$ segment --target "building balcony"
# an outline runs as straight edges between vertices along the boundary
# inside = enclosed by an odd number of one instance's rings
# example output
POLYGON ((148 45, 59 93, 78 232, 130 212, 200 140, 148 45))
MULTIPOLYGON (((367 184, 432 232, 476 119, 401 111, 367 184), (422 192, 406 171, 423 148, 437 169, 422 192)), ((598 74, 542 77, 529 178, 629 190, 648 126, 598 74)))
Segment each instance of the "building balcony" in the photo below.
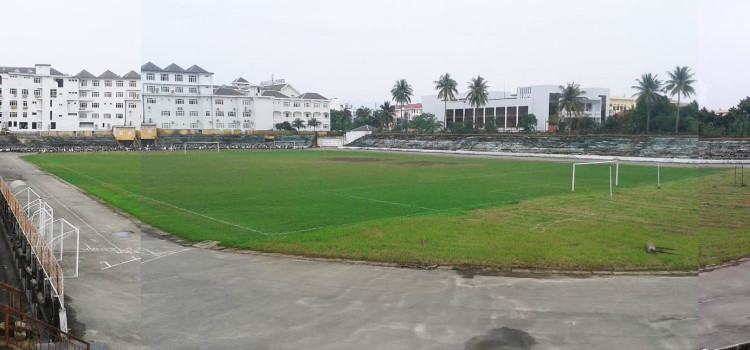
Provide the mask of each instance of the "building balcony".
POLYGON ((10 109, 14 110, 17 109, 17 106, 10 106, 10 109))

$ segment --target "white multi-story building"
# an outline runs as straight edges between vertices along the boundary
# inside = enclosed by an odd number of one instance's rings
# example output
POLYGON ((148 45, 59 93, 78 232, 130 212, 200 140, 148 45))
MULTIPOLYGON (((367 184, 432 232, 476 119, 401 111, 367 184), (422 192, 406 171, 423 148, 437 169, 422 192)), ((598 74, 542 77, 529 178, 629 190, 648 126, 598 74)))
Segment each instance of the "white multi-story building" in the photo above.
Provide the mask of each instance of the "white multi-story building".
MULTIPOLYGON (((162 69, 149 61, 140 68, 143 81, 144 121, 153 124, 162 129, 195 129, 272 130, 275 124, 285 121, 293 122, 297 117, 306 124, 313 117, 321 123, 315 130, 330 130, 329 100, 316 93, 300 93, 290 85, 277 82, 258 85, 252 84, 243 78, 235 79, 230 86, 213 86, 213 74, 196 65, 184 69, 174 63, 162 69)), ((312 130, 312 126, 305 129, 312 130)))
MULTIPOLYGON (((534 114, 537 119, 537 130, 548 130, 550 115, 564 115, 564 111, 558 111, 558 101, 561 88, 557 85, 539 85, 535 86, 519 87, 515 94, 494 91, 488 93, 488 99, 487 104, 479 108, 472 108, 466 100, 466 93, 459 94, 456 100, 445 102, 434 95, 422 97, 423 111, 434 115, 448 127, 455 123, 471 119, 477 128, 483 128, 486 117, 492 116, 496 117, 496 124, 499 131, 517 131, 520 117, 527 114, 534 114)), ((584 115, 594 119, 598 122, 604 122, 609 116, 609 88, 582 88, 584 101, 584 115)))
POLYGON ((416 116, 423 114, 423 108, 421 103, 417 103, 413 104, 404 104, 403 106, 400 104, 394 104, 395 112, 395 116, 398 118, 402 118, 402 116, 408 120, 410 120, 416 116))
POLYGON ((78 109, 78 130, 110 130, 116 126, 132 126, 139 127, 142 119, 140 75, 132 70, 122 77, 108 70, 96 77, 85 69, 74 76, 78 82, 78 99, 77 106, 73 105, 70 109, 78 109))
POLYGON ((70 114, 68 106, 70 102, 75 102, 78 98, 78 90, 76 80, 54 69, 48 64, 38 64, 33 67, 0 67, 0 129, 14 131, 74 130, 77 123, 77 113, 70 114))
POLYGON ((9 67, 0 67, 0 128, 11 131, 77 131, 110 130, 115 126, 122 125, 139 126, 141 118, 140 88, 140 76, 132 71, 122 77, 108 70, 98 77, 84 70, 74 76, 70 76, 53 69, 47 64, 38 64, 33 68, 9 67))

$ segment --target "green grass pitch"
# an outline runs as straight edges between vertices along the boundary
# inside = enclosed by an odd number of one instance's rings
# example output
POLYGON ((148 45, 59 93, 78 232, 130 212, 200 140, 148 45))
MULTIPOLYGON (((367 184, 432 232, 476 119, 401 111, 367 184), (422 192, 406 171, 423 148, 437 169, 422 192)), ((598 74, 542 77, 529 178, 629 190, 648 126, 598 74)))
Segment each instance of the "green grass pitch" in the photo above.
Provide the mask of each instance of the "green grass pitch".
POLYGON ((503 268, 515 267, 598 270, 693 269, 698 267, 699 188, 701 181, 722 170, 669 167, 661 167, 662 190, 656 188, 656 166, 621 165, 619 185, 610 199, 608 187, 609 164, 578 168, 575 194, 570 192, 572 162, 535 161, 385 153, 305 150, 301 151, 243 151, 171 153, 112 153, 36 155, 25 158, 46 170, 124 210, 151 225, 190 241, 215 240, 225 246, 303 255, 428 265, 441 264, 503 268), (648 255, 643 252, 646 241, 674 249, 675 254, 648 255))

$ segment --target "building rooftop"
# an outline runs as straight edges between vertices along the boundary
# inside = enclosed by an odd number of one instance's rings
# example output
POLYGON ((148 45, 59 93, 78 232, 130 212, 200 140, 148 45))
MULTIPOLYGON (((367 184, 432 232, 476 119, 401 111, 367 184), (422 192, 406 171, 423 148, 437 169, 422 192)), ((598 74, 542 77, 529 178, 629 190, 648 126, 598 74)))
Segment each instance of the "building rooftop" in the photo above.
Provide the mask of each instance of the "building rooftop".
POLYGON ((174 63, 172 63, 163 69, 163 71, 168 72, 185 72, 185 70, 174 63))
POLYGON ((193 65, 184 71, 194 73, 210 73, 197 65, 193 65))
POLYGON ((102 73, 99 77, 99 78, 108 79, 115 79, 120 78, 120 76, 109 70, 106 70, 106 71, 102 73))
POLYGON ((93 75, 93 74, 84 69, 72 77, 83 79, 92 79, 97 77, 93 75))
POLYGON ((141 77, 142 76, 138 73, 132 70, 131 71, 122 76, 122 78, 127 79, 140 79, 141 77))
POLYGON ((231 96, 246 96, 245 94, 232 88, 223 86, 214 89, 214 95, 231 96))
POLYGON ((236 79, 232 82, 243 83, 249 83, 248 81, 241 77, 240 77, 236 79))
POLYGON ((272 97, 283 98, 289 98, 289 97, 278 91, 272 90, 266 90, 260 95, 263 96, 272 97))
POLYGON ((162 71, 162 69, 151 62, 148 62, 141 66, 141 71, 154 71, 159 72, 157 71, 162 71))
MULTIPOLYGON (((28 67, 0 67, 0 73, 10 73, 31 74, 36 74, 36 68, 28 67)), ((50 75, 55 76, 65 76, 65 74, 53 68, 50 68, 50 75)))
POLYGON ((299 96, 298 97, 298 98, 303 99, 317 99, 326 100, 328 99, 319 94, 310 92, 306 92, 299 96))

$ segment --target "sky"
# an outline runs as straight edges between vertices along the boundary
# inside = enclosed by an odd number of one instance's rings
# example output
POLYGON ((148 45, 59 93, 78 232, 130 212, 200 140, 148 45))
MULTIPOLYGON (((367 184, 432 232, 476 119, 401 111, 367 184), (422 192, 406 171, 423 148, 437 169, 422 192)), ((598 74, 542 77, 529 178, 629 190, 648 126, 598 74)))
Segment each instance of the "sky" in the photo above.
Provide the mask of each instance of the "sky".
MULTIPOLYGON (((650 71, 665 80, 667 71, 678 65, 690 67, 697 74, 700 103, 712 109, 725 109, 749 94, 750 48, 745 37, 750 31, 750 21, 741 17, 750 10, 749 2, 741 0, 645 0, 623 1, 573 0, 492 1, 398 0, 365 1, 333 0, 239 1, 157 0, 63 1, 35 0, 35 25, 29 25, 25 16, 4 16, 5 28, 24 28, 26 39, 14 39, 13 50, 0 51, 0 66, 28 66, 38 63, 50 63, 57 69, 72 75, 85 68, 96 75, 109 68, 120 75, 149 61, 163 67, 173 62, 185 68, 195 63, 214 73, 214 84, 226 84, 241 76, 254 83, 281 77, 302 92, 310 91, 353 104, 371 107, 391 98, 390 90, 397 79, 406 78, 414 89, 414 102, 419 102, 421 96, 435 94, 434 81, 447 72, 459 82, 459 91, 465 91, 468 80, 480 74, 489 81, 490 90, 514 92, 518 86, 578 82, 584 87, 609 87, 613 96, 632 96, 636 77, 650 71)), ((21 11, 29 8, 28 1, 3 0, 3 9, 21 11)))

